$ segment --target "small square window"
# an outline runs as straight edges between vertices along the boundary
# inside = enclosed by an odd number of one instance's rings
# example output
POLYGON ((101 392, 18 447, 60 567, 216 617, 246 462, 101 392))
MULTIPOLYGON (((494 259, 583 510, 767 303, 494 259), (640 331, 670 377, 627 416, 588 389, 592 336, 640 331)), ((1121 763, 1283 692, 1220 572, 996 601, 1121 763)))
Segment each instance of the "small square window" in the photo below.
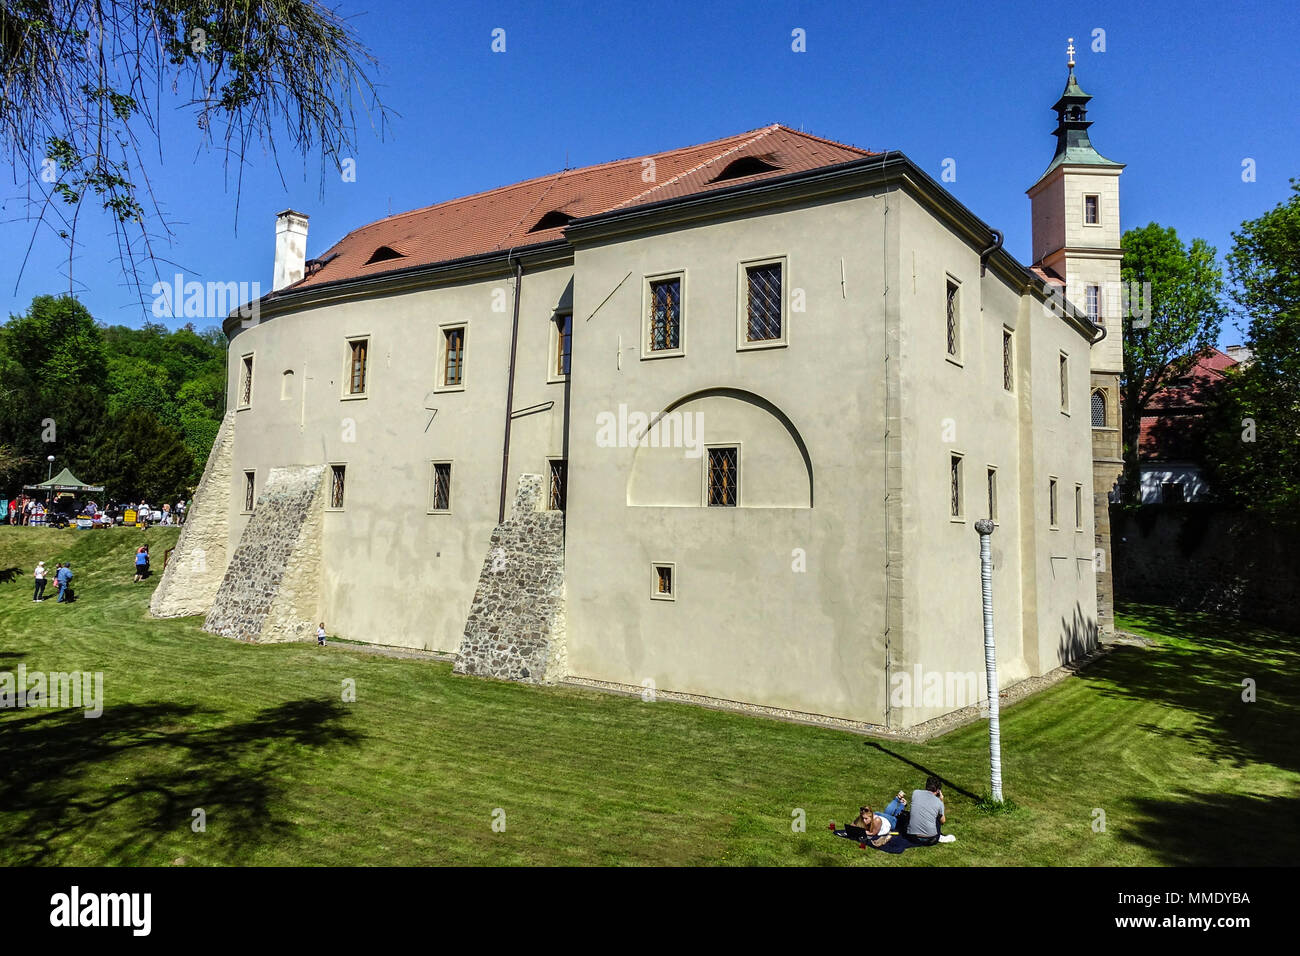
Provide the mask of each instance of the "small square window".
POLYGON ((1095 194, 1088 194, 1084 196, 1084 221, 1086 224, 1093 225, 1099 224, 1099 195, 1095 194))
POLYGON ((652 568, 651 591, 651 598, 655 600, 664 600, 671 601, 675 600, 675 565, 671 563, 653 563, 652 568))
POLYGON ((246 471, 244 474, 245 479, 244 494, 244 513, 250 513, 254 510, 255 500, 255 471, 246 471))
POLYGON ((707 501, 710 507, 734 507, 738 506, 739 452, 738 446, 708 448, 707 501))
POLYGON ((1049 526, 1054 529, 1058 527, 1058 482, 1056 478, 1049 478, 1049 526))
POLYGON ((345 481, 345 474, 346 466, 341 464, 331 465, 330 505, 331 509, 342 509, 344 505, 345 481))
POLYGON ((679 351, 682 347, 682 280, 681 275, 648 281, 648 324, 647 349, 650 353, 679 351))
POLYGON ((550 463, 549 510, 564 511, 566 506, 567 486, 567 459, 552 459, 550 463))
POLYGON ((441 386, 447 388, 463 387, 464 383, 465 344, 467 330, 465 326, 443 328, 443 360, 441 372, 441 386))
POLYGON ((429 511, 444 512, 450 510, 451 462, 432 462, 431 467, 430 494, 429 511))

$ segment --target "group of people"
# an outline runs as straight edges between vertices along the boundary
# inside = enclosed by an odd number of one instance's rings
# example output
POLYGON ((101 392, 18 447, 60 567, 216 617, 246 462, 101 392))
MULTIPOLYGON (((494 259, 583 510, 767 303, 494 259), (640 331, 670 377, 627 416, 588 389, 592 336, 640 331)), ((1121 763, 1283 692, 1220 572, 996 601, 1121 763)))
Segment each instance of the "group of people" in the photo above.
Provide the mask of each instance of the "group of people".
POLYGON ((5 510, 9 526, 49 524, 51 514, 63 514, 69 519, 84 515, 103 525, 115 524, 128 510, 136 512, 136 521, 146 526, 157 523, 166 526, 180 525, 184 523, 187 507, 185 499, 178 500, 175 505, 165 504, 158 508, 146 502, 115 504, 103 510, 94 500, 88 500, 79 505, 74 501, 60 500, 48 505, 40 499, 24 495, 20 495, 13 499, 9 499, 5 510))
POLYGON ((850 826, 864 832, 865 837, 875 840, 893 833, 903 833, 911 844, 923 846, 956 842, 955 835, 942 833, 942 825, 947 822, 941 780, 932 775, 927 778, 925 788, 913 791, 910 808, 901 789, 883 811, 875 812, 868 806, 861 806, 859 814, 850 826))
MULTIPOLYGON (((57 603, 69 603, 75 598, 71 584, 73 576, 70 562, 59 562, 56 566, 54 577, 57 589, 57 603)), ((34 572, 34 593, 33 602, 38 603, 46 600, 44 595, 47 585, 48 570, 44 561, 39 561, 34 572)))

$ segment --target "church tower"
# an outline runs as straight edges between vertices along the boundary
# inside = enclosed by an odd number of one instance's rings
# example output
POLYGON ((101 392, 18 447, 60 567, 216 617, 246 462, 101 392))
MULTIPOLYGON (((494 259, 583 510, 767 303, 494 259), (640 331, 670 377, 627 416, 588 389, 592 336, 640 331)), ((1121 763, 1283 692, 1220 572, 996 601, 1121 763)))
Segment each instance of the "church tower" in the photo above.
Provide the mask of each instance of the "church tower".
POLYGON ((1123 470, 1119 386, 1123 363, 1119 178, 1124 166, 1099 154, 1090 141, 1087 103, 1093 98, 1082 90, 1075 75, 1073 37, 1068 48, 1068 77, 1064 92, 1053 108, 1058 117, 1055 155, 1038 181, 1027 191, 1032 203, 1032 257, 1034 266, 1053 280, 1064 283, 1066 298, 1107 331, 1103 339, 1092 346, 1090 358, 1090 409, 1092 429, 1093 473, 1098 624, 1102 635, 1112 634, 1114 607, 1111 568, 1109 496, 1123 470))

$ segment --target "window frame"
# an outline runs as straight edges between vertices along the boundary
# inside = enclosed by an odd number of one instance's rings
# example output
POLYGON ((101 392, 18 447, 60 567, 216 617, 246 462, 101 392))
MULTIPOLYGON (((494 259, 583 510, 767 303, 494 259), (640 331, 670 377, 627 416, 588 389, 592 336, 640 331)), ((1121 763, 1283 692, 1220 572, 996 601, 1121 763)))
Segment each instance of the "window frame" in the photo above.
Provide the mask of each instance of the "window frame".
POLYGON ((236 407, 237 411, 251 408, 254 386, 255 352, 249 352, 240 356, 240 376, 238 380, 238 399, 236 407))
POLYGON ((788 255, 774 255, 743 260, 738 263, 737 274, 737 351, 754 351, 775 348, 787 348, 790 343, 790 268, 788 255), (781 271, 781 335, 775 338, 751 341, 747 338, 749 290, 748 274, 750 269, 779 264, 781 271))
POLYGON ((346 471, 348 463, 343 461, 332 461, 328 463, 330 484, 327 493, 326 505, 324 510, 330 512, 340 512, 345 511, 347 498, 347 482, 346 471), (335 477, 340 469, 342 473, 342 494, 338 505, 334 504, 335 477))
POLYGON ((650 596, 651 600, 674 602, 677 596, 677 579, 675 562, 655 560, 651 562, 650 596), (670 589, 666 594, 660 590, 660 569, 668 569, 670 589))
POLYGON ((1107 390, 1103 387, 1093 387, 1090 392, 1090 419, 1091 427, 1095 429, 1100 429, 1113 428, 1114 426, 1107 424, 1110 419, 1107 398, 1107 390), (1101 398, 1102 422, 1099 426, 1092 415, 1094 400, 1099 397, 1101 398))
POLYGON ((371 351, 373 336, 368 333, 359 333, 352 335, 345 336, 344 372, 342 378, 342 400, 363 400, 369 397, 371 381, 369 371, 372 356, 371 351), (351 391, 354 352, 356 343, 363 343, 365 352, 364 364, 362 371, 363 381, 361 390, 357 392, 351 391))
POLYGON ((547 384, 562 383, 568 380, 572 369, 572 355, 573 315, 572 310, 557 309, 552 312, 550 320, 547 384), (559 323, 560 318, 567 318, 569 327, 569 372, 562 372, 560 368, 562 355, 562 336, 559 323))
POLYGON ((965 453, 949 449, 948 495, 950 516, 950 521, 956 523, 967 523, 967 512, 965 498, 966 485, 964 470, 965 453), (953 484, 954 472, 953 466, 955 462, 957 466, 955 470, 956 486, 955 502, 957 507, 956 514, 952 509, 954 502, 953 484))
POLYGON ((949 273, 945 273, 944 300, 945 332, 945 360, 959 367, 964 367, 963 352, 964 331, 963 327, 962 302, 963 298, 961 281, 949 273), (950 297, 954 304, 954 321, 953 335, 955 351, 948 350, 948 305, 950 297), (951 288, 953 295, 949 294, 951 288))
POLYGON ((724 441, 705 444, 702 457, 703 469, 702 506, 706 508, 738 508, 742 506, 743 496, 742 443, 737 441, 728 442, 724 441), (734 492, 735 504, 711 504, 710 499, 711 450, 734 449, 736 453, 734 492))
POLYGON ((686 328, 687 270, 679 270, 647 275, 643 278, 642 317, 642 332, 640 354, 641 360, 652 360, 685 356, 686 352, 686 328), (677 324, 678 344, 676 348, 654 350, 651 345, 653 338, 653 326, 651 314, 654 283, 677 280, 679 287, 677 324))
POLYGON ((1004 392, 1013 395, 1017 392, 1017 379, 1015 365, 1016 351, 1015 330, 1004 325, 1002 342, 1003 388, 1004 392))
POLYGON ((1060 412, 1065 415, 1070 415, 1069 387, 1070 383, 1070 357, 1068 352, 1061 350, 1058 354, 1058 369, 1060 396, 1060 412))
POLYGON ((1060 530, 1059 523, 1059 480, 1057 476, 1049 475, 1049 498, 1048 502, 1049 508, 1049 530, 1060 530))
POLYGON ((1097 227, 1102 225, 1101 206, 1101 193, 1083 193, 1082 197, 1083 205, 1083 211, 1082 224, 1091 227, 1097 227), (1094 221, 1088 221, 1089 199, 1095 200, 1095 211, 1096 217, 1094 221))
POLYGON ((454 461, 450 459, 436 459, 429 461, 428 475, 429 479, 429 489, 426 501, 426 514, 432 515, 451 514, 453 466, 454 461), (447 468, 446 499, 446 508, 440 508, 436 506, 437 477, 437 467, 444 464, 447 468))
POLYGON ((468 322, 463 320, 441 323, 438 328, 437 363, 434 390, 438 392, 456 392, 465 390, 467 378, 467 340, 468 322), (455 384, 447 384, 446 379, 448 351, 448 333, 458 330, 461 332, 460 348, 459 381, 455 384))
POLYGON ((986 467, 986 496, 989 513, 987 517, 992 520, 995 526, 1000 525, 999 515, 998 488, 998 466, 990 464, 986 467))
POLYGON ((558 456, 552 456, 547 459, 548 463, 547 480, 547 510, 567 513, 567 471, 568 459, 558 456), (561 473, 561 490, 560 495, 561 503, 559 507, 554 507, 554 494, 555 472, 556 465, 560 465, 561 473))
POLYGON ((251 515, 254 511, 256 500, 256 470, 246 469, 242 472, 245 480, 244 485, 244 495, 243 500, 244 506, 240 513, 246 515, 251 515))
POLYGON ((1081 533, 1084 531, 1084 520, 1085 516, 1084 511, 1085 504, 1083 494, 1083 485, 1079 482, 1074 483, 1075 528, 1076 532, 1081 533))

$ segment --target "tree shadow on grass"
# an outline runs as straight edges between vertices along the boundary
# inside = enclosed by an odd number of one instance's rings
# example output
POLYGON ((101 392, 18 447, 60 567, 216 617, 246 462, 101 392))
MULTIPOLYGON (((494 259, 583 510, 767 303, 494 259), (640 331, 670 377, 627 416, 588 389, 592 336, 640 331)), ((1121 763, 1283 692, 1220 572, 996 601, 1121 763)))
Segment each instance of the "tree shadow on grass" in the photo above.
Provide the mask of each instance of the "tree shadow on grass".
POLYGON ((1143 607, 1144 626, 1188 643, 1185 647, 1168 642, 1152 648, 1117 647, 1106 658, 1079 672, 1076 678, 1094 684, 1104 696, 1155 702, 1193 715, 1191 726, 1167 727, 1152 723, 1134 725, 1133 732, 1186 741, 1209 756, 1232 761, 1238 766, 1266 763, 1285 770, 1300 771, 1300 637, 1242 624, 1168 610, 1143 607), (1256 700, 1243 700, 1243 679, 1253 680, 1256 700))
POLYGON ((5 584, 11 583, 19 578, 24 573, 20 567, 13 567, 0 569, 0 583, 5 584))
POLYGON ((99 719, 86 719, 81 710, 0 711, 0 764, 7 769, 0 781, 0 806, 9 814, 24 814, 22 829, 7 835, 3 861, 10 865, 57 865, 65 852, 98 827, 118 828, 124 835, 104 853, 104 864, 168 862, 149 858, 153 848, 170 836, 189 833, 195 808, 203 809, 211 845, 223 848, 231 862, 269 840, 284 839, 292 833, 292 824, 277 818, 277 804, 292 766, 304 759, 303 748, 358 745, 365 736, 344 726, 345 708, 337 701, 306 699, 266 708, 248 720, 210 728, 194 726, 212 713, 192 706, 165 704, 109 706, 99 719))
POLYGON ((1184 866, 1292 866, 1300 852, 1300 831, 1293 822, 1300 811, 1300 797, 1283 798, 1252 795, 1204 794, 1178 794, 1166 799, 1137 799, 1133 803, 1140 818, 1131 823, 1117 823, 1112 817, 1110 829, 1127 842, 1145 847, 1165 865, 1184 866))
POLYGON ((946 795, 952 792, 958 793, 974 802, 979 802, 981 797, 968 789, 963 787, 933 770, 884 747, 880 742, 869 740, 864 744, 879 751, 883 754, 907 765, 917 771, 917 781, 915 786, 911 787, 904 786, 900 788, 909 793, 913 790, 923 788, 926 779, 930 776, 938 777, 942 784, 943 791, 946 795))

